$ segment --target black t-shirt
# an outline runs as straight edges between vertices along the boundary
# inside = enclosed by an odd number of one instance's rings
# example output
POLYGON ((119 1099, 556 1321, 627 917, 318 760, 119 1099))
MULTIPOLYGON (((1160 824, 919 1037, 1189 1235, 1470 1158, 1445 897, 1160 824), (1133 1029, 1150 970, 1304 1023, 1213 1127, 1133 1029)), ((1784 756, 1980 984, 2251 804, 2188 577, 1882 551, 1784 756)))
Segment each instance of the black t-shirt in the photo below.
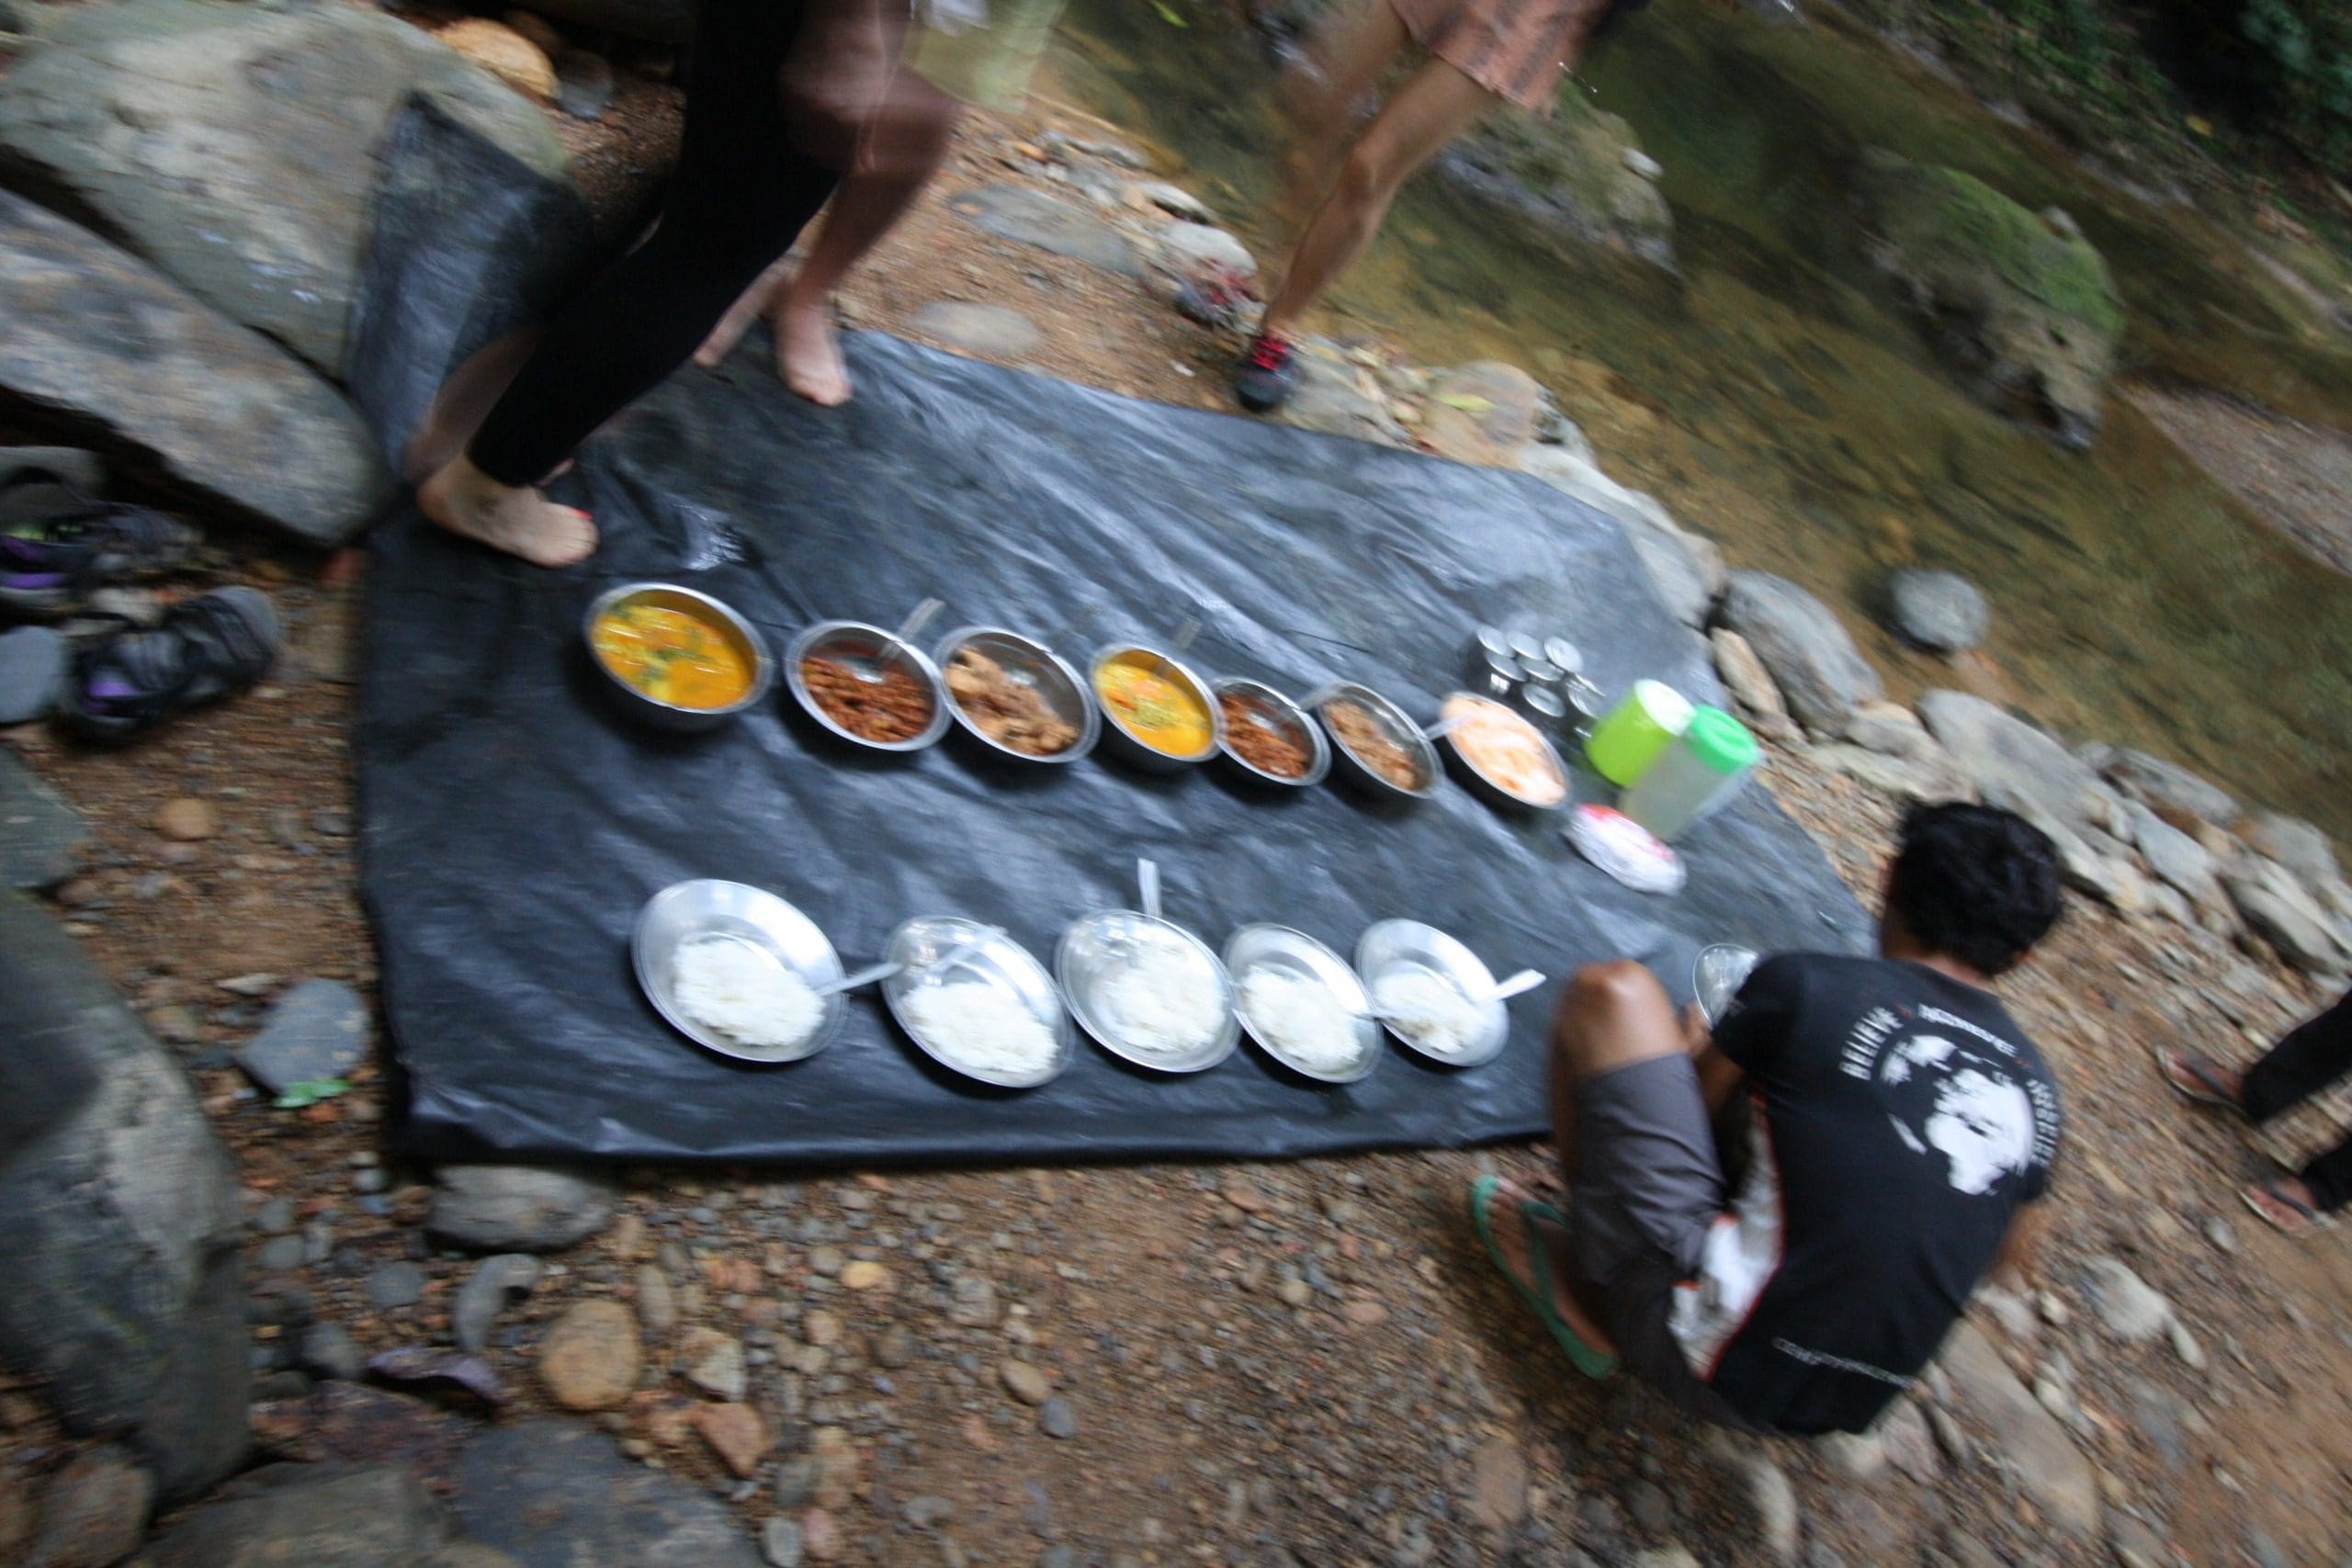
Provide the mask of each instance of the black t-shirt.
POLYGON ((1995 1258, 2020 1204, 2042 1196, 2062 1128, 2055 1085, 2035 1049, 1991 994, 1916 964, 1803 953, 1772 958, 1755 970, 1713 1032, 1716 1045, 1747 1074, 1752 1094, 1754 1159, 1732 1212, 1717 1224, 1700 1280, 1677 1302, 1675 1328, 1696 1371, 1747 1418, 1795 1433, 1863 1429, 1926 1366, 1995 1258))

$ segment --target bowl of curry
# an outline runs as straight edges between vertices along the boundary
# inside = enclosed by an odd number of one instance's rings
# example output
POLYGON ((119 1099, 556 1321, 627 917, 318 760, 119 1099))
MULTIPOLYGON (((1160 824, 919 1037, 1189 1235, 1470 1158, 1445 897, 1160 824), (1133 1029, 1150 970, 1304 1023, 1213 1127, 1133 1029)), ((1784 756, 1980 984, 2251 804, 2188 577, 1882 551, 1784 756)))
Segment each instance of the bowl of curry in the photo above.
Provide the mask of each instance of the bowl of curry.
POLYGON ((760 635, 742 615, 718 599, 695 590, 660 581, 620 584, 598 596, 583 616, 583 634, 592 660, 634 714, 662 727, 684 730, 709 728, 758 702, 773 682, 774 666, 760 635))
POLYGON ((1156 649, 1122 644, 1103 650, 1093 662, 1089 684, 1105 720, 1104 743, 1113 753, 1143 768, 1172 771, 1202 761, 1216 754, 1223 729, 1217 705, 1208 684, 1189 668, 1156 649))

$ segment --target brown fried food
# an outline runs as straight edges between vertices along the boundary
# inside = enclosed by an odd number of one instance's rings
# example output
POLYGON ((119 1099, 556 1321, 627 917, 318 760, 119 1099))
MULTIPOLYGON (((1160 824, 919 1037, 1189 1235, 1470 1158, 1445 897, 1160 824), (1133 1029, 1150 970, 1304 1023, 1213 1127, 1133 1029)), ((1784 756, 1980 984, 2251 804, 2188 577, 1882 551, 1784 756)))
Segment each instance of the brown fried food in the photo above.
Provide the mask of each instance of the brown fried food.
POLYGON ((925 684, 902 668, 886 667, 881 681, 869 683, 842 662, 812 654, 802 660, 801 676, 814 702, 836 725, 869 741, 893 742, 913 739, 930 724, 933 713, 933 694, 925 684))
POLYGON ((1414 790, 1424 783, 1419 760, 1396 741, 1376 717, 1360 704, 1335 700, 1325 709, 1334 732, 1351 753, 1383 779, 1400 789, 1414 790))
POLYGON ((1291 732, 1289 727, 1263 704, 1230 691, 1219 696, 1227 742, 1235 754, 1250 765, 1279 778, 1292 779, 1303 777, 1314 760, 1311 749, 1291 732))
POLYGON ((1050 756, 1066 750, 1079 739, 1079 728, 1055 713, 1034 687, 1016 679, 997 661, 973 649, 959 649, 944 671, 948 691, 957 705, 984 734, 1009 749, 1031 756, 1050 756))

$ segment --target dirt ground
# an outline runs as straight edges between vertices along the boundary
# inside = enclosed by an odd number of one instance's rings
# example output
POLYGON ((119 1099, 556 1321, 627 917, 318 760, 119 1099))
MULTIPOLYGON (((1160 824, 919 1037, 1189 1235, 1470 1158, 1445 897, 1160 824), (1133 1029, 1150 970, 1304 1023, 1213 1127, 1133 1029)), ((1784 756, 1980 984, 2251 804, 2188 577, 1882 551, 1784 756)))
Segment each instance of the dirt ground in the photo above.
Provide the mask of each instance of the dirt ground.
MULTIPOLYGON (((519 1414, 548 1408, 533 1360, 544 1326, 582 1297, 611 1294, 650 1317, 645 1266, 668 1279, 681 1327, 712 1325, 749 1346, 774 1451, 741 1482, 677 1423, 691 1394, 671 1380, 605 1419, 635 1453, 733 1498, 747 1528, 813 1506, 842 1562, 1367 1564, 1622 1562, 1679 1542, 1705 1563, 1767 1562, 1761 1517, 1707 1455, 1708 1436, 1631 1384, 1578 1382, 1487 1266, 1461 1207, 1476 1171, 1539 1168, 1540 1147, 1254 1164, 934 1173, 628 1172, 621 1224, 562 1255, 488 1352, 519 1414), (1057 1437, 1001 1383, 1000 1363, 1016 1355, 1044 1368, 1075 1429, 1057 1437), (885 1266, 882 1286, 854 1291, 818 1266, 825 1248, 885 1266), (813 1453, 815 1489, 797 1500, 771 1473, 813 1453)), ((2063 1079, 2070 1124, 2038 1302, 1982 1319, 2013 1364, 2067 1405, 2110 1505, 2146 1517, 2188 1563, 2330 1563, 2352 1548, 2352 1270, 2339 1241, 2291 1246, 2233 1208, 2233 1185, 2262 1163, 2243 1138, 2181 1108, 2148 1071, 2147 1047, 2171 1040, 2245 1055, 2322 1001, 2301 981, 2173 927, 2137 927, 2077 902, 2050 948, 2003 992, 2063 1079), (2103 1329, 2082 1265, 2115 1255, 2173 1303, 2203 1366, 2165 1339, 2128 1346, 2103 1329)), ((291 654, 263 689, 120 753, 76 750, 33 726, 4 737, 90 819, 87 870, 56 892, 57 913, 189 1066, 258 1209, 279 1197, 324 1238, 323 1259, 287 1272, 252 1274, 256 1366, 277 1371, 306 1323, 339 1323, 366 1353, 447 1340, 451 1298, 471 1265, 424 1238, 426 1175, 392 1155, 385 1069, 371 1064, 347 1095, 300 1112, 270 1107, 226 1057, 293 977, 330 976, 372 989, 376 960, 355 892, 350 729, 357 556, 322 560, 229 533, 209 579, 266 586, 289 617, 291 654), (162 836, 156 812, 190 795, 213 805, 219 830, 192 843, 162 836), (415 1306, 378 1310, 368 1283, 401 1259, 428 1276, 415 1306)), ((1017 303, 1044 331, 1032 367, 1148 399, 1220 407, 1233 344, 1183 321, 1130 282, 974 232, 943 205, 974 182, 1040 177, 1018 149, 1046 128, 1035 118, 971 127, 945 176, 846 295, 853 322, 906 333, 922 305, 954 299, 1017 303)), ((1858 1482, 1806 1444, 1764 1445, 1791 1483, 1814 1563, 2108 1562, 2109 1547, 2053 1533, 1962 1410, 1953 1432, 1907 1466, 1858 1482)), ((1883 800, 1775 750, 1768 777, 1867 900, 1893 814, 1883 800)), ((619 136, 592 138, 615 203, 660 160, 668 89, 632 82, 619 136)), ((299 1415, 269 1415, 264 1428, 288 1452, 318 1452, 299 1415)))

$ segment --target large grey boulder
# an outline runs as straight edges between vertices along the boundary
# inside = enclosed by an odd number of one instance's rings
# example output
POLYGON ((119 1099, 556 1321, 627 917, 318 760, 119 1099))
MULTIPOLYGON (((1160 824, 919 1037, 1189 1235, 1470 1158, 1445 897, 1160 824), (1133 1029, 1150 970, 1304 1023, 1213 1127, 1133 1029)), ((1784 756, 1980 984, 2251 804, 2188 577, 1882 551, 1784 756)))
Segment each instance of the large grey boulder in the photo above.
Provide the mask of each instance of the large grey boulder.
POLYGON ((17 759, 14 751, 0 746, 0 891, 40 890, 67 880, 78 867, 87 830, 78 812, 17 759))
POLYGON ((145 1462, 164 1499, 190 1495, 234 1470, 247 1451, 248 1355, 236 1250, 241 1233, 234 1175, 183 1070, 147 1033, 77 948, 41 911, 16 894, 0 894, 0 1361, 31 1378, 75 1435, 119 1437, 145 1462))
POLYGON ((1720 551, 1711 540, 1681 526, 1654 496, 1624 487, 1603 472, 1577 444, 1537 444, 1521 450, 1517 466, 1532 477, 1614 519, 1623 527, 1667 610, 1686 626, 1702 628, 1729 575, 1720 551))
POLYGON ((416 1568, 451 1536, 447 1516, 413 1470, 399 1464, 278 1464, 265 1466, 232 1484, 162 1535, 140 1561, 148 1568, 416 1568))
POLYGON ((2311 823, 2278 812, 2263 811, 2256 813, 2241 829, 2242 836, 2260 853, 2288 868, 2310 886, 2317 887, 2343 879, 2330 837, 2311 823))
POLYGON ((1896 571, 1889 581, 1886 588, 1888 622, 1892 629, 1913 645, 1935 652, 1950 654, 1975 648, 1990 630, 1990 610, 1980 590, 1965 579, 1951 571, 1911 568, 1896 571))
POLYGON ((223 318, 136 258, 15 195, 0 192, 0 398, 25 411, 22 419, 97 432, 204 501, 327 547, 345 543, 372 521, 390 497, 391 480, 368 431, 340 394, 263 337, 223 318))
POLYGON ((2127 749, 2115 751, 2098 764, 2107 779, 2124 793, 2148 806, 2187 815, 2225 829, 2234 825, 2243 817, 2243 808, 2232 795, 2180 765, 2138 750, 2127 749))
POLYGON ((2352 951, 2337 939, 2336 922, 2289 869, 2259 856, 2249 855, 2221 872, 2221 881, 2249 927, 2271 945, 2284 961, 2305 973, 2332 981, 2352 969, 2352 951))
POLYGON ((2100 1520, 2101 1500, 2097 1471, 2056 1419, 2028 1391, 1976 1325, 1964 1322, 1953 1330, 1941 1354, 1940 1364, 1951 1383, 1953 1404, 1994 1438, 1988 1447, 2013 1486, 2037 1505, 2052 1524, 2068 1535, 2088 1537, 2100 1520))
POLYGON ((2219 881, 2216 857, 2193 837, 2170 825, 2136 800, 2128 805, 2128 816, 2134 843, 2156 877, 2183 894, 2197 908, 2227 909, 2230 902, 2219 881))
POLYGON ((1539 228, 1586 243, 1611 248, 1670 271, 1676 267, 1673 210, 1656 183, 1663 170, 1643 151, 1629 122, 1595 106, 1573 84, 1557 94, 1555 114, 1544 118, 1520 114, 1492 116, 1447 148, 1435 164, 1441 176, 1531 220, 1539 228))
POLYGON ((1731 572, 1718 614, 1721 623, 1744 636, 1779 683, 1792 715, 1813 734, 1825 739, 1838 737, 1856 708, 1884 694, 1880 675, 1859 652, 1846 628, 1821 601, 1784 578, 1750 570, 1731 572))
POLYGON ((122 0, 119 4, 71 8, 11 71, 0 97, 0 169, 15 186, 53 196, 228 316, 283 344, 332 377, 345 370, 345 329, 373 208, 377 148, 396 110, 414 94, 541 174, 561 177, 567 164, 550 126, 533 105, 429 35, 372 8, 340 5, 243 5, 221 0, 122 0))
POLYGON ((2075 834, 2103 833, 2118 808, 2111 793, 2093 769, 2046 732, 1977 696, 1950 690, 1935 690, 1921 695, 1916 706, 1928 729, 1988 798, 1997 790, 2032 800, 2042 812, 2075 834))

